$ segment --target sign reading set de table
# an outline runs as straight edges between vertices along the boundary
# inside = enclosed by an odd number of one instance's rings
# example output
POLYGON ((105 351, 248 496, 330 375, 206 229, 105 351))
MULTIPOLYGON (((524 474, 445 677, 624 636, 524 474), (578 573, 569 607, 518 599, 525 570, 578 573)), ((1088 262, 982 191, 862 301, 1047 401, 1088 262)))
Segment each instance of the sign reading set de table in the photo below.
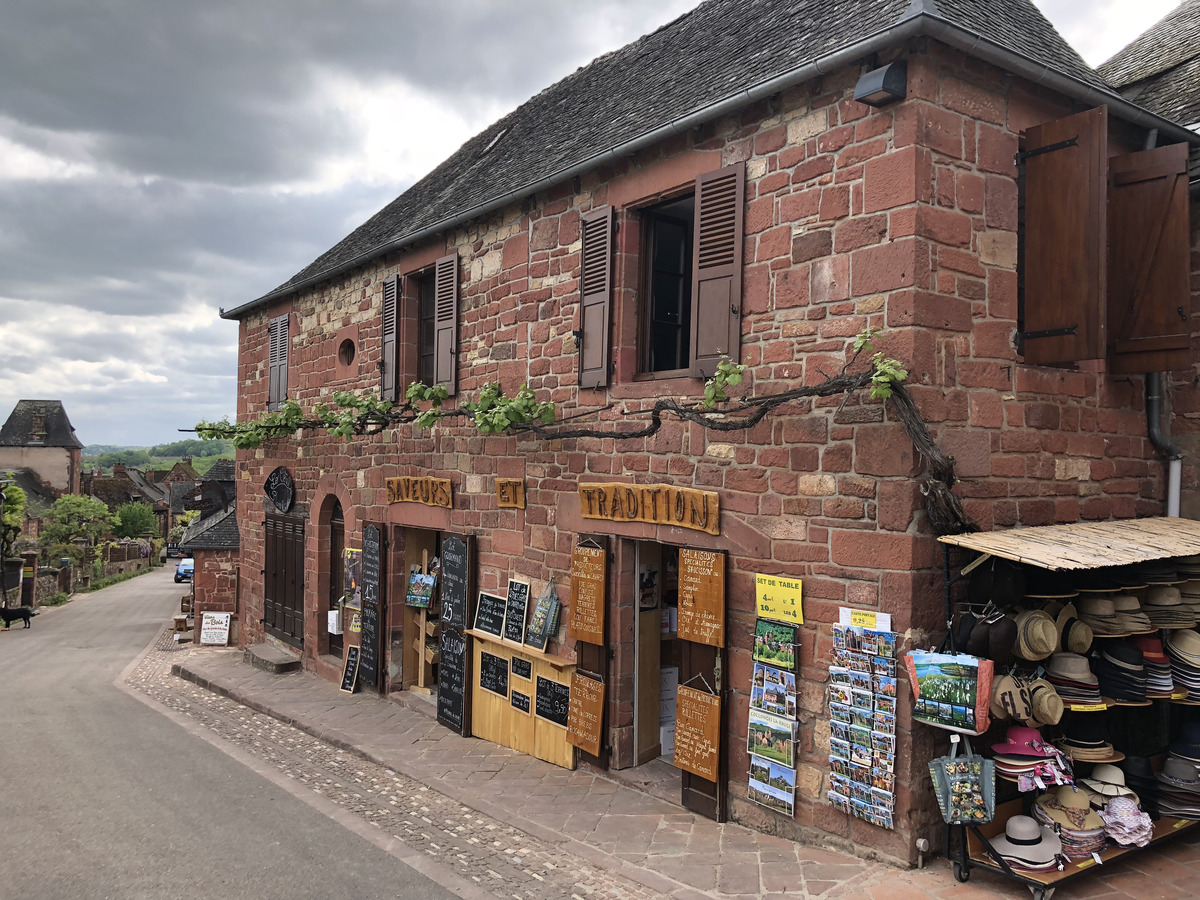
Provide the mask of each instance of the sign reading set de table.
POLYGON ((802 579, 771 575, 755 574, 757 613, 760 618, 790 624, 803 624, 802 599, 802 579))
POLYGON ((200 643, 206 645, 224 646, 228 643, 231 619, 231 613, 202 612, 201 624, 200 643))
POLYGON ((713 783, 718 780, 721 715, 721 701, 718 696, 682 685, 677 688, 675 744, 673 759, 674 765, 713 783))

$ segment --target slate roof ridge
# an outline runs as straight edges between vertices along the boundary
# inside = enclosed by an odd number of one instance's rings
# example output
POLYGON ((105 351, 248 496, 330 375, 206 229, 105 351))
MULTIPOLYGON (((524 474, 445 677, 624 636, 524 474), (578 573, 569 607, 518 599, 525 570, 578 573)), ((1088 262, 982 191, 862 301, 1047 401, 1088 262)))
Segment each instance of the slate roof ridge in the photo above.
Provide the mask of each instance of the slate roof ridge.
POLYGON ((240 549, 240 534, 237 523, 235 505, 231 505, 226 509, 194 522, 186 528, 180 540, 180 546, 184 549, 240 549))
POLYGON ((22 446, 82 449, 84 444, 78 439, 61 400, 20 399, 0 429, 0 446, 22 446), (37 443, 30 442, 33 419, 35 415, 43 416, 44 439, 37 443))
POLYGON ((1124 87, 1176 68, 1200 55, 1200 0, 1184 0, 1177 7, 1099 66, 1097 70, 1110 83, 1117 87, 1124 87))

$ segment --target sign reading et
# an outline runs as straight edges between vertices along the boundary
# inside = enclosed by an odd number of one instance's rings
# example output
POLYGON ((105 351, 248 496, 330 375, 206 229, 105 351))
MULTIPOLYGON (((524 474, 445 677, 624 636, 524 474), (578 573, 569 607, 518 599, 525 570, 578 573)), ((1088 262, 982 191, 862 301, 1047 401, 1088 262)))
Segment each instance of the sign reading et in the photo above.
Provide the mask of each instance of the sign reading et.
POLYGON ((639 485, 620 483, 591 483, 578 486, 582 517, 617 522, 639 522, 677 526, 719 535, 719 495, 714 492, 660 485, 639 485))

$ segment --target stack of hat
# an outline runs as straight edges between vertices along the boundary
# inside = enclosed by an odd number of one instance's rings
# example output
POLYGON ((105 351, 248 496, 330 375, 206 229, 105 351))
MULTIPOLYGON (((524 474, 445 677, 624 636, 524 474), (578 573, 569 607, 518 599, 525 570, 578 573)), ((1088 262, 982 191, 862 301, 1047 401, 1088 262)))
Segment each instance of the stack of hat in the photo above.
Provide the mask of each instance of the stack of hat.
POLYGON ((1142 808, 1154 818, 1159 817, 1160 785, 1149 758, 1142 756, 1128 756, 1117 764, 1125 774, 1125 785, 1136 793, 1142 808))
POLYGON ((1047 612, 1056 618, 1055 624, 1058 637, 1057 650, 1083 654, 1087 653, 1093 641, 1093 633, 1090 627, 1079 619, 1079 615, 1075 603, 1068 603, 1064 606, 1051 605, 1046 608, 1047 612))
POLYGON ((1055 620, 1041 609, 1023 611, 1015 617, 1016 637, 1012 652, 1020 658, 1029 661, 1040 661, 1050 656, 1056 649, 1058 638, 1055 620))
POLYGON ((1056 725, 1061 721, 1065 708, 1064 704, 1051 683, 1045 679, 1037 679, 1029 683, 1028 687, 1032 713, 1030 717, 1024 720, 1028 724, 1036 728, 1048 725, 1056 725))
POLYGON ((1150 584, 1143 609, 1155 628, 1179 629, 1194 628, 1197 623, 1197 616, 1191 606, 1184 604, 1179 589, 1173 585, 1161 584, 1150 584))
POLYGON ((1136 805, 1139 798, 1135 792, 1127 786, 1123 770, 1112 764, 1098 764, 1094 768, 1090 777, 1075 779, 1077 783, 1088 797, 1093 807, 1098 810, 1103 809, 1112 798, 1119 797, 1132 798, 1136 805))
POLYGON ((1175 691, 1171 673, 1171 659, 1164 653, 1161 640, 1155 636, 1138 636, 1131 642, 1142 652, 1147 681, 1147 695, 1168 695, 1175 691))
POLYGON ((1127 636, 1133 624, 1130 620, 1118 615, 1111 595, 1093 594, 1086 594, 1078 600, 1079 618, 1089 626, 1096 637, 1115 636, 1127 636))
POLYGON ((1056 744, 1072 761, 1088 763, 1114 763, 1124 759, 1124 754, 1115 750, 1113 746, 1106 738, 1103 725, 1102 717, 1088 716, 1076 716, 1071 720, 1070 733, 1056 740, 1056 744))
POLYGON ((1185 583, 1179 585, 1183 602, 1191 607, 1200 616, 1200 556, 1190 556, 1177 559, 1176 566, 1180 579, 1187 579, 1185 583))
POLYGON ((1043 741, 1038 729, 1027 726, 1014 725, 1008 728, 1005 742, 992 746, 997 773, 1019 781, 1021 777, 1038 778, 1044 783, 1060 783, 1071 780, 1070 771, 1057 748, 1052 744, 1043 741))
POLYGON ((1171 662, 1172 679, 1177 690, 1186 689, 1189 700, 1200 700, 1200 633, 1186 629, 1173 631, 1163 642, 1164 649, 1171 662))
POLYGON ((1140 810, 1136 800, 1127 796, 1119 796, 1110 800, 1106 807, 1099 813, 1104 823, 1107 836, 1117 844, 1126 847, 1134 846, 1141 847, 1147 846, 1152 838, 1153 826, 1150 816, 1140 810))
POLYGON ((1136 596, 1129 594, 1119 594, 1111 598, 1114 609, 1119 620, 1125 624, 1131 634, 1138 634, 1151 633, 1156 630, 1154 625, 1143 609, 1140 601, 1136 596))
POLYGON ((1200 819, 1200 776, 1194 763, 1171 754, 1165 761, 1162 772, 1158 776, 1161 784, 1158 807, 1160 814, 1190 819, 1200 819))
POLYGON ((1073 859, 1085 858, 1092 853, 1102 851, 1106 842, 1104 823, 1097 812, 1093 810, 1086 794, 1067 784, 1039 797, 1033 804, 1033 813, 1039 821, 1052 827, 1058 826, 1063 855, 1073 859))
POLYGON ((1051 827, 1043 826, 1029 816, 1018 815, 1010 818, 1006 823, 1004 836, 992 839, 990 843, 993 851, 1000 856, 1014 870, 1049 873, 1057 870, 1062 849, 1060 840, 1051 827))
POLYGON ((1091 670, 1086 658, 1078 654, 1067 652, 1059 652, 1052 655, 1046 667, 1046 676, 1066 705, 1098 704, 1102 702, 1097 679, 1091 670))
POLYGON ((1106 698, 1125 703, 1146 703, 1148 678, 1144 665, 1142 651, 1130 643, 1123 641, 1104 641, 1098 658, 1094 663, 1094 670, 1099 682, 1100 693, 1106 698))
POLYGON ((979 619, 967 612, 960 620, 958 628, 955 633, 955 646, 957 650, 966 652, 977 657, 990 659, 1001 665, 1011 659, 1012 651, 1017 636, 1014 622, 1000 614, 979 619))

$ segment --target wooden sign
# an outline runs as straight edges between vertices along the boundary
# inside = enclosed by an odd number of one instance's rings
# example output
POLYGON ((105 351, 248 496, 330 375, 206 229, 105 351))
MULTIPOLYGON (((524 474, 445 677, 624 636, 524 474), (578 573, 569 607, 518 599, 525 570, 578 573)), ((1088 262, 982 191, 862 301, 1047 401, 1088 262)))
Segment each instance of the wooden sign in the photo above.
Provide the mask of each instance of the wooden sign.
POLYGON ((719 775, 721 712, 721 702, 719 697, 687 686, 679 686, 677 690, 674 765, 708 781, 717 782, 719 775))
POLYGON ((519 479, 496 478, 497 504, 499 508, 508 508, 525 509, 526 505, 524 480, 519 479))
POLYGON ((571 577, 571 603, 568 627, 570 637, 602 646, 605 640, 604 633, 606 586, 607 554, 603 548, 577 546, 572 550, 571 577))
POLYGON ((527 715, 531 715, 531 703, 529 695, 518 692, 514 690, 511 694, 510 699, 511 706, 515 709, 527 715))
POLYGON ((503 640, 520 645, 524 644, 525 630, 530 594, 530 582, 510 579, 508 585, 503 633, 503 640))
POLYGON ((640 522, 677 526, 705 532, 714 535, 719 535, 719 495, 714 492, 660 485, 638 485, 622 483, 590 483, 578 487, 581 515, 586 518, 617 522, 640 522))
POLYGON ((362 597, 360 655, 360 679, 367 687, 376 688, 379 678, 380 614, 380 590, 382 566, 382 545, 380 529, 373 525, 368 525, 363 529, 362 566, 362 597))
POLYGON ((797 578, 756 574, 755 579, 758 617, 791 624, 803 624, 802 597, 802 581, 797 578))
POLYGON ((506 598, 480 591, 474 625, 474 630, 490 634, 496 637, 502 637, 506 610, 506 598))
POLYGON ((471 592, 470 562, 473 539, 469 537, 464 538, 454 535, 444 535, 441 544, 442 564, 440 578, 441 619, 443 623, 465 630, 473 620, 469 607, 471 592))
POLYGON ((725 557, 723 552, 705 551, 681 548, 678 554, 678 638, 720 647, 725 646, 725 557))
POLYGON ((481 650, 479 681, 481 688, 504 697, 508 698, 508 687, 509 665, 507 659, 486 652, 481 650))
POLYGON ((535 715, 540 718, 566 728, 568 724, 570 693, 571 686, 538 676, 536 682, 535 715))
POLYGON ((468 637, 452 626, 443 625, 439 637, 437 716, 439 722, 463 736, 467 736, 469 732, 469 720, 465 698, 468 681, 469 653, 468 637))
POLYGON ((204 612, 201 619, 200 644, 205 645, 211 645, 224 646, 228 643, 231 619, 231 613, 224 613, 204 612))
POLYGON ((360 658, 360 649, 357 645, 348 647, 340 687, 341 692, 354 693, 357 681, 360 658))
POLYGON ((386 478, 386 486, 388 503, 412 502, 449 509, 452 508, 452 489, 450 480, 427 477, 406 477, 386 478))
POLYGON ((569 742, 592 756, 599 756, 601 749, 603 710, 605 683, 577 672, 572 675, 570 692, 567 728, 569 742))

